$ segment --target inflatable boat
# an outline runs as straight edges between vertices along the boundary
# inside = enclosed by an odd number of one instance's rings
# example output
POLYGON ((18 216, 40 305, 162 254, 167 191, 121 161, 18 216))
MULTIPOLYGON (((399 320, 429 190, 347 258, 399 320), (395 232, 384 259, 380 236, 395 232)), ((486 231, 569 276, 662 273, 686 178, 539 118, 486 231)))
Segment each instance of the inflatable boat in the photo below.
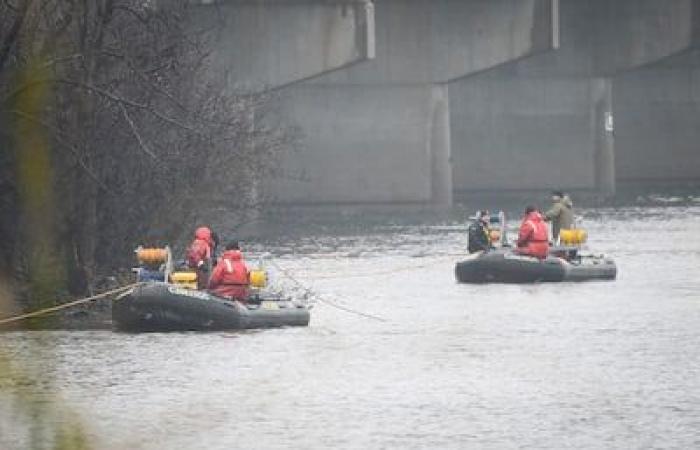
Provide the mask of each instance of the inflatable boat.
POLYGON ((204 331, 235 330, 298 326, 307 326, 310 319, 310 313, 308 308, 291 300, 262 292, 253 292, 245 304, 216 296, 207 292, 190 289, 174 284, 159 282, 146 282, 123 294, 115 300, 112 309, 113 328, 118 331, 131 332, 204 331))
POLYGON ((508 248, 501 248, 485 253, 477 253, 456 264, 455 271, 456 279, 462 283, 524 283, 547 282, 569 282, 595 280, 615 280, 617 273, 617 268, 614 261, 602 255, 581 254, 577 249, 553 248, 549 257, 543 260, 533 257, 518 254, 508 248))

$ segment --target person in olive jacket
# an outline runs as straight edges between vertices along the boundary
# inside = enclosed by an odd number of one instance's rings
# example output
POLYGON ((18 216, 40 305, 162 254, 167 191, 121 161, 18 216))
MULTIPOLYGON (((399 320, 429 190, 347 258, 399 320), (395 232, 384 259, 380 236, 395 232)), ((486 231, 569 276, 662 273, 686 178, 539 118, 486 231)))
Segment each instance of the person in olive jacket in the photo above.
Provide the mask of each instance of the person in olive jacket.
POLYGON ((468 227, 468 250, 470 254, 482 251, 487 251, 492 248, 490 240, 489 228, 490 220, 490 215, 488 211, 483 210, 478 213, 476 220, 468 227))
POLYGON ((556 242, 562 229, 571 229, 574 225, 574 219, 573 204, 569 196, 559 191, 552 192, 552 199, 553 205, 544 215, 545 221, 552 221, 552 232, 553 240, 556 242))

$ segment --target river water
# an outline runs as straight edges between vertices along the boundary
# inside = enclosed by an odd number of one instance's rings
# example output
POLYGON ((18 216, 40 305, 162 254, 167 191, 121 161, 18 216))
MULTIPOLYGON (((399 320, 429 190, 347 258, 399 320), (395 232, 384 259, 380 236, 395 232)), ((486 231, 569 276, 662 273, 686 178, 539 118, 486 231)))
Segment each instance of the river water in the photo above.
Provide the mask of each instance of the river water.
POLYGON ((79 419, 94 448, 119 449, 204 448, 210 449, 441 448, 700 448, 700 204, 691 202, 680 206, 582 210, 583 224, 589 231, 589 248, 614 257, 620 272, 616 282, 526 285, 460 285, 454 282, 453 267, 466 246, 465 224, 451 221, 375 225, 357 233, 332 230, 272 241, 263 248, 320 298, 382 319, 366 318, 317 302, 308 328, 235 333, 126 335, 107 332, 17 332, 0 335, 0 348, 35 381, 18 384, 0 395, 0 449, 50 445, 51 439, 37 432, 42 424, 79 419), (21 408, 11 390, 35 392, 35 404, 44 405, 52 398, 56 412, 41 420, 21 408))

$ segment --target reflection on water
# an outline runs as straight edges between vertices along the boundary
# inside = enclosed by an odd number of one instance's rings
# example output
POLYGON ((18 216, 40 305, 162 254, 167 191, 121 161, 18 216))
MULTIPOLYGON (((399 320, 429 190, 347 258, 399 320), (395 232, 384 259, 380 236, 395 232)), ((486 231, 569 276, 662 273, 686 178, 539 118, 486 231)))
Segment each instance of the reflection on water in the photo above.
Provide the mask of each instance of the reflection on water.
MULTIPOLYGON (((591 249, 614 256, 620 269, 617 282, 518 286, 455 284, 452 267, 467 245, 464 223, 377 226, 362 233, 334 236, 333 230, 253 248, 273 252, 278 263, 323 297, 388 320, 373 322, 317 303, 310 328, 241 333, 124 335, 107 332, 25 332, 2 334, 2 347, 41 379, 51 380, 63 398, 82 415, 96 448, 492 448, 515 447, 552 448, 699 448, 700 442, 700 206, 665 208, 582 211, 591 249)), ((13 448, 26 437, 27 427, 12 418, 8 403, 0 400, 0 448, 13 448)))

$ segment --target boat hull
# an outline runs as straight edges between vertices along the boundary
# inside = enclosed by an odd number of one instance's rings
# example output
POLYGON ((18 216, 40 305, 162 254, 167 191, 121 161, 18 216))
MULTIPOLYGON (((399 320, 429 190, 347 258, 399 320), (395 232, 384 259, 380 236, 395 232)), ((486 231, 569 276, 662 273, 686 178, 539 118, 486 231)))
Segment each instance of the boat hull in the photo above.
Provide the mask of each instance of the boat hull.
POLYGON ((235 330, 297 326, 307 326, 310 319, 309 309, 291 301, 278 298, 258 299, 254 303, 246 305, 239 302, 227 300, 205 292, 192 290, 165 283, 148 283, 137 287, 117 298, 112 309, 112 321, 114 330, 129 332, 207 331, 235 330))
POLYGON ((516 254, 508 250, 501 250, 471 256, 466 260, 456 264, 455 273, 457 281, 464 283, 525 283, 548 282, 572 282, 598 280, 615 280, 617 273, 617 267, 612 259, 591 256, 579 258, 571 262, 564 259, 552 256, 542 260, 532 257, 516 254))

